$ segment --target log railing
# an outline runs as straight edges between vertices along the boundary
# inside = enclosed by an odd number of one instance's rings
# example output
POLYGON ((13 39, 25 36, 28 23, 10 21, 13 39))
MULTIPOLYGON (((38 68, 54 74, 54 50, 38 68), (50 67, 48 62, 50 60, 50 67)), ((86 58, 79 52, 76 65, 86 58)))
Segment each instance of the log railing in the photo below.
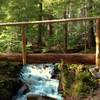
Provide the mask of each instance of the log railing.
POLYGON ((4 23, 0 23, 0 26, 15 26, 28 25, 41 24, 48 24, 52 23, 50 24, 55 23, 59 23, 72 22, 81 21, 92 20, 96 20, 100 19, 100 17, 87 17, 85 18, 77 18, 63 19, 49 20, 40 21, 36 21, 24 22, 12 22, 4 23))
POLYGON ((23 22, 16 22, 4 23, 0 23, 0 26, 20 26, 22 31, 22 43, 23 47, 22 51, 22 55, 16 55, 15 53, 15 57, 17 57, 17 59, 11 59, 14 57, 10 55, 12 57, 8 57, 6 54, 6 56, 2 54, 0 54, 0 60, 8 60, 6 59, 10 60, 14 61, 14 60, 18 61, 22 61, 24 65, 25 63, 26 65, 27 61, 33 63, 37 62, 40 63, 38 62, 42 63, 45 62, 43 63, 48 62, 54 62, 52 61, 56 62, 60 61, 62 58, 65 62, 70 63, 82 63, 87 64, 85 63, 91 64, 95 64, 95 58, 94 58, 95 56, 91 54, 90 53, 88 57, 88 54, 82 54, 80 57, 80 54, 75 54, 77 55, 71 54, 61 54, 63 55, 59 54, 48 55, 46 54, 40 54, 37 56, 36 54, 30 55, 32 54, 27 54, 26 51, 26 38, 25 29, 24 29, 26 25, 42 24, 44 23, 46 24, 59 23, 63 23, 72 22, 81 21, 96 20, 96 66, 100 66, 100 17, 89 17, 85 18, 77 18, 65 19, 49 20, 39 21, 23 22), (21 59, 23 60, 18 60, 21 59))

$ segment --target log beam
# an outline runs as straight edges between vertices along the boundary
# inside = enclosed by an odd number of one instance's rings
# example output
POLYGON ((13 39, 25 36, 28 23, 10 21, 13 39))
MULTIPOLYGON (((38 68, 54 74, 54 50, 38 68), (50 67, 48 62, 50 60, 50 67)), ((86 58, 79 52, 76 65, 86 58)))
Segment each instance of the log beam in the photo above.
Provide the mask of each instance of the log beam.
MULTIPOLYGON (((54 63, 61 62, 62 59, 65 63, 70 64, 95 64, 95 54, 80 54, 76 53, 74 54, 27 54, 27 61, 28 65, 30 63, 54 63)), ((6 61, 21 62, 22 64, 22 54, 15 53, 13 54, 8 54, 2 53, 4 54, 0 54, 0 61, 6 61)))

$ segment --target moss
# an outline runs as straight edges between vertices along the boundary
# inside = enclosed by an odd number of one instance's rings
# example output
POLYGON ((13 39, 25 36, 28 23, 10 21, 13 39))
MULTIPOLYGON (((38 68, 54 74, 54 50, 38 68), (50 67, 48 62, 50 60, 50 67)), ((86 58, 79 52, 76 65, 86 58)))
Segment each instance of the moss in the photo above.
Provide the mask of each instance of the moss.
POLYGON ((97 84, 97 80, 95 79, 94 78, 91 74, 88 69, 88 67, 83 66, 85 65, 80 65, 76 67, 76 65, 74 66, 73 64, 72 66, 68 65, 69 66, 63 65, 63 69, 59 69, 61 70, 61 76, 62 84, 64 88, 63 88, 65 95, 69 95, 75 97, 81 97, 88 96, 90 94, 91 90, 94 90, 96 88, 97 84))

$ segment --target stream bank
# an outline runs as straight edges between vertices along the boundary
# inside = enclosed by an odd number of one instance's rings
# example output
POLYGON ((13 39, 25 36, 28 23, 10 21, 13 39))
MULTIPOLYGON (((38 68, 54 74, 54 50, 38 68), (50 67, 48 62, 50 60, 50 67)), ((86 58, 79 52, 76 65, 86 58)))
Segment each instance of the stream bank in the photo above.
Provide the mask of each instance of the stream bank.
POLYGON ((17 66, 19 65, 16 63, 2 62, 0 62, 0 100, 11 100, 13 95, 16 95, 16 93, 21 86, 22 86, 22 82, 17 78, 18 76, 19 71, 20 73, 21 66, 17 66))

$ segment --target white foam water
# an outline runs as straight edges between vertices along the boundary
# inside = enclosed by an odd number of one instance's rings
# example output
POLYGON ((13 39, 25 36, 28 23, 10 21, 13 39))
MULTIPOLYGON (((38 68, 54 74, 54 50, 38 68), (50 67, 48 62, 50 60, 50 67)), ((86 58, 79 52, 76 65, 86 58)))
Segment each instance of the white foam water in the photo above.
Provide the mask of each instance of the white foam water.
POLYGON ((62 100, 64 99, 60 96, 62 95, 58 93, 59 80, 55 79, 52 79, 52 74, 54 70, 54 65, 52 64, 36 64, 32 65, 27 65, 23 66, 20 76, 20 80, 28 86, 29 90, 29 92, 23 95, 19 93, 18 94, 20 95, 17 95, 17 99, 15 100, 27 100, 27 97, 30 95, 34 95, 45 96, 57 99, 58 100, 62 100))

